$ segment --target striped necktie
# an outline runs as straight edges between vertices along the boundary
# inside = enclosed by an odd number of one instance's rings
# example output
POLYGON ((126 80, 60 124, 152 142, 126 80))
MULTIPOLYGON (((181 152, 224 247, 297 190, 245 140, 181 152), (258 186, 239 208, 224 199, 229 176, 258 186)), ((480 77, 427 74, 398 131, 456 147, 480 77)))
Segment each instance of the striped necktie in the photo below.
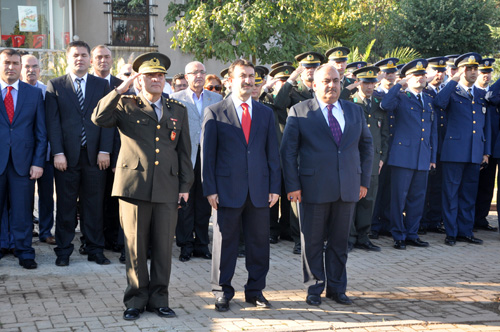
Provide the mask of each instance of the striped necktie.
MULTIPOLYGON (((84 99, 82 90, 81 85, 82 80, 83 82, 83 78, 76 78, 77 87, 77 91, 76 91, 81 110, 83 113, 84 107, 84 99)), ((81 141, 81 146, 84 147, 86 146, 87 140, 85 129, 83 122, 82 121, 81 141)))

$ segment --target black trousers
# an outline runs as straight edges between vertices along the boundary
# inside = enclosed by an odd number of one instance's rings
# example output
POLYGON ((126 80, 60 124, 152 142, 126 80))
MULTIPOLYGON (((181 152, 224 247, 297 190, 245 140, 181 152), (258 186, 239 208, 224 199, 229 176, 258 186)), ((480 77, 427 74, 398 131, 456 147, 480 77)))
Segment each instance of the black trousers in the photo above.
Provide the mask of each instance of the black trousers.
POLYGON ((56 228, 55 235, 57 247, 54 250, 58 257, 70 256, 74 248, 72 241, 75 235, 77 204, 78 198, 81 206, 80 223, 81 231, 85 235, 88 254, 102 253, 104 246, 103 223, 103 201, 106 176, 106 170, 100 170, 97 165, 91 165, 88 158, 86 149, 81 149, 80 158, 78 164, 74 167, 68 167, 66 171, 62 172, 56 169, 54 170, 57 198, 56 228))
POLYGON ((216 297, 224 296, 229 300, 233 298, 235 291, 231 284, 237 261, 239 237, 241 224, 244 236, 246 253, 245 262, 248 273, 248 278, 245 287, 245 295, 250 296, 260 295, 265 287, 267 274, 269 270, 270 247, 269 240, 269 207, 258 208, 254 206, 248 196, 243 206, 238 208, 219 207, 217 211, 217 221, 213 227, 212 272, 211 282, 213 292, 216 297))
POLYGON ((187 205, 178 211, 178 220, 176 230, 176 243, 181 249, 183 254, 189 255, 194 251, 201 254, 209 252, 208 246, 210 242, 209 235, 209 223, 211 215, 211 207, 206 197, 203 196, 203 190, 201 180, 201 171, 200 148, 198 148, 194 171, 195 176, 195 180, 190 190, 187 205))
POLYGON ((270 210, 270 232, 271 236, 290 236, 290 202, 288 199, 285 187, 283 175, 282 174, 281 187, 281 195, 279 200, 270 210))
POLYGON ((491 158, 490 157, 488 166, 484 169, 480 171, 478 190, 476 199, 475 210, 475 219, 474 226, 476 227, 487 226, 489 221, 485 220, 489 213, 494 192, 495 178, 497 168, 498 160, 499 159, 491 158))

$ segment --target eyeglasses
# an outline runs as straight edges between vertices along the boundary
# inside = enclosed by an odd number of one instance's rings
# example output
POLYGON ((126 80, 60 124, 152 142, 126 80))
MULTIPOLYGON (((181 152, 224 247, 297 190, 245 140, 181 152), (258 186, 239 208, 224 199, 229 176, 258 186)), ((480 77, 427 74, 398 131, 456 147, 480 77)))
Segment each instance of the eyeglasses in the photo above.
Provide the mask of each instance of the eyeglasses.
POLYGON ((131 75, 131 74, 129 71, 128 73, 124 73, 121 75, 127 76, 127 77, 131 75))
POLYGON ((213 86, 214 85, 209 85, 204 88, 210 91, 214 91, 213 90, 217 91, 221 91, 222 90, 222 86, 221 85, 217 85, 213 86))
POLYGON ((190 75, 195 75, 193 76, 200 75, 205 75, 207 72, 203 70, 199 70, 192 72, 186 74, 190 75))

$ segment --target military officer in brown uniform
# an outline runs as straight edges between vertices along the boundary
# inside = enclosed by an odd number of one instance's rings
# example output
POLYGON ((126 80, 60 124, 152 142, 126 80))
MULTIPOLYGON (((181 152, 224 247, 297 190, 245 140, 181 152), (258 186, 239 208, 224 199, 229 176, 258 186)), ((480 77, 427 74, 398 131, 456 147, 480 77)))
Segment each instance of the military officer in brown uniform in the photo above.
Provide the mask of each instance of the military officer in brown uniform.
POLYGON ((170 59, 162 53, 145 53, 134 60, 133 69, 137 74, 131 76, 99 102, 92 116, 92 122, 103 127, 118 127, 121 140, 121 147, 118 158, 112 195, 119 197, 120 217, 125 236, 127 279, 128 284, 124 296, 124 303, 127 308, 123 316, 127 321, 137 319, 145 308, 161 317, 175 317, 174 311, 169 308, 168 289, 171 267, 172 246, 177 219, 177 209, 182 199, 188 202, 188 193, 194 178, 191 156, 191 148, 186 107, 176 101, 162 97, 166 71, 170 65, 170 59), (142 89, 138 96, 123 95, 133 83, 134 79, 138 79, 142 89), (147 251, 151 244, 151 270, 148 274, 147 251))

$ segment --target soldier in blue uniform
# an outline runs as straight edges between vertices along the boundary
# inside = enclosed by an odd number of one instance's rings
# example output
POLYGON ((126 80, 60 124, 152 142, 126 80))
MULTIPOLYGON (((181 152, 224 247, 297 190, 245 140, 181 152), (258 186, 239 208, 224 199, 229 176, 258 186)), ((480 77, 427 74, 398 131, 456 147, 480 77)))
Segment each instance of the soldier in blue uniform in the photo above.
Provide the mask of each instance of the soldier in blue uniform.
MULTIPOLYGON (((497 232, 498 228, 490 225, 486 218, 488 216, 490 209, 494 191, 495 178, 498 162, 498 161, 494 156, 493 158, 489 158, 488 167, 484 168, 480 171, 479 184, 475 207, 475 216, 474 229, 478 229, 497 232)), ((485 93, 489 92, 494 60, 496 59, 490 58, 483 58, 478 68, 479 72, 479 76, 475 83, 475 87, 485 91, 485 93)), ((487 112, 490 118, 491 130, 491 149, 493 149, 499 133, 499 126, 500 118, 497 106, 487 101, 487 112)))
POLYGON ((457 54, 454 54, 450 55, 446 55, 445 57, 448 59, 446 63, 447 67, 446 68, 446 78, 443 84, 443 87, 448 83, 451 78, 452 77, 453 77, 458 70, 458 69, 455 65, 455 60, 461 55, 457 54))
POLYGON ((458 241, 462 241, 475 244, 482 244, 482 240, 474 237, 472 232, 473 228, 475 211, 475 203, 478 187, 479 174, 481 165, 486 166, 491 152, 491 131, 484 92, 474 86, 478 73, 478 66, 482 59, 478 53, 467 53, 458 57, 455 61, 455 66, 459 68, 458 72, 452 77, 448 83, 434 99, 434 105, 446 111, 447 125, 446 134, 442 145, 441 158, 443 170, 443 194, 442 198, 443 210, 443 218, 446 231, 445 244, 452 246, 458 241))
POLYGON ((367 62, 363 61, 359 61, 355 62, 352 62, 347 64, 345 70, 345 76, 350 79, 356 80, 356 76, 352 73, 356 70, 367 66, 368 64, 367 62))
MULTIPOLYGON (((446 128, 445 113, 443 109, 435 108, 435 114, 437 118, 438 137, 437 156, 436 168, 429 173, 428 180, 426 199, 423 218, 420 224, 419 234, 424 234, 429 231, 444 234, 445 230, 442 226, 442 206, 441 202, 442 190, 442 169, 440 160, 441 148, 446 128)), ((434 57, 428 59, 428 66, 427 70, 428 76, 431 80, 423 91, 429 95, 433 100, 442 87, 445 77, 446 65, 447 57, 434 57)))
MULTIPOLYGON (((379 177, 379 184, 373 214, 370 238, 378 240, 379 234, 383 234, 390 235, 390 222, 391 184, 391 179, 390 166, 386 164, 382 167, 379 177)), ((380 68, 379 80, 380 84, 374 92, 374 97, 381 99, 386 95, 390 88, 394 86, 398 72, 397 62, 400 60, 397 58, 385 58, 373 64, 379 68, 380 68)), ((387 113, 389 128, 389 149, 390 151, 391 141, 394 134, 395 117, 393 111, 388 111, 387 113)))
POLYGON ((373 140, 374 155, 372 167, 371 181, 366 196, 356 203, 355 216, 351 228, 348 246, 349 250, 353 248, 362 249, 369 251, 380 251, 381 249, 370 241, 368 236, 371 224, 374 204, 376 197, 378 186, 378 181, 380 170, 387 159, 389 131, 387 113, 380 108, 381 99, 373 96, 374 89, 377 82, 377 75, 380 69, 374 66, 370 66, 355 70, 353 73, 361 83, 358 87, 358 92, 351 96, 353 102, 361 106, 364 112, 364 115, 373 140))
POLYGON ((403 67, 401 73, 406 76, 401 82, 408 82, 408 89, 401 91, 401 84, 399 83, 392 87, 382 101, 381 105, 384 110, 394 112, 396 117, 394 134, 389 155, 388 163, 391 167, 391 205, 390 209, 391 221, 391 231, 394 241, 394 249, 406 249, 406 245, 421 247, 428 247, 428 243, 421 240, 417 234, 424 207, 428 173, 430 168, 435 168, 437 139, 437 122, 432 105, 432 98, 422 92, 426 83, 426 75, 427 59, 418 59, 410 62, 403 67), (405 210, 406 218, 402 217, 405 210))

